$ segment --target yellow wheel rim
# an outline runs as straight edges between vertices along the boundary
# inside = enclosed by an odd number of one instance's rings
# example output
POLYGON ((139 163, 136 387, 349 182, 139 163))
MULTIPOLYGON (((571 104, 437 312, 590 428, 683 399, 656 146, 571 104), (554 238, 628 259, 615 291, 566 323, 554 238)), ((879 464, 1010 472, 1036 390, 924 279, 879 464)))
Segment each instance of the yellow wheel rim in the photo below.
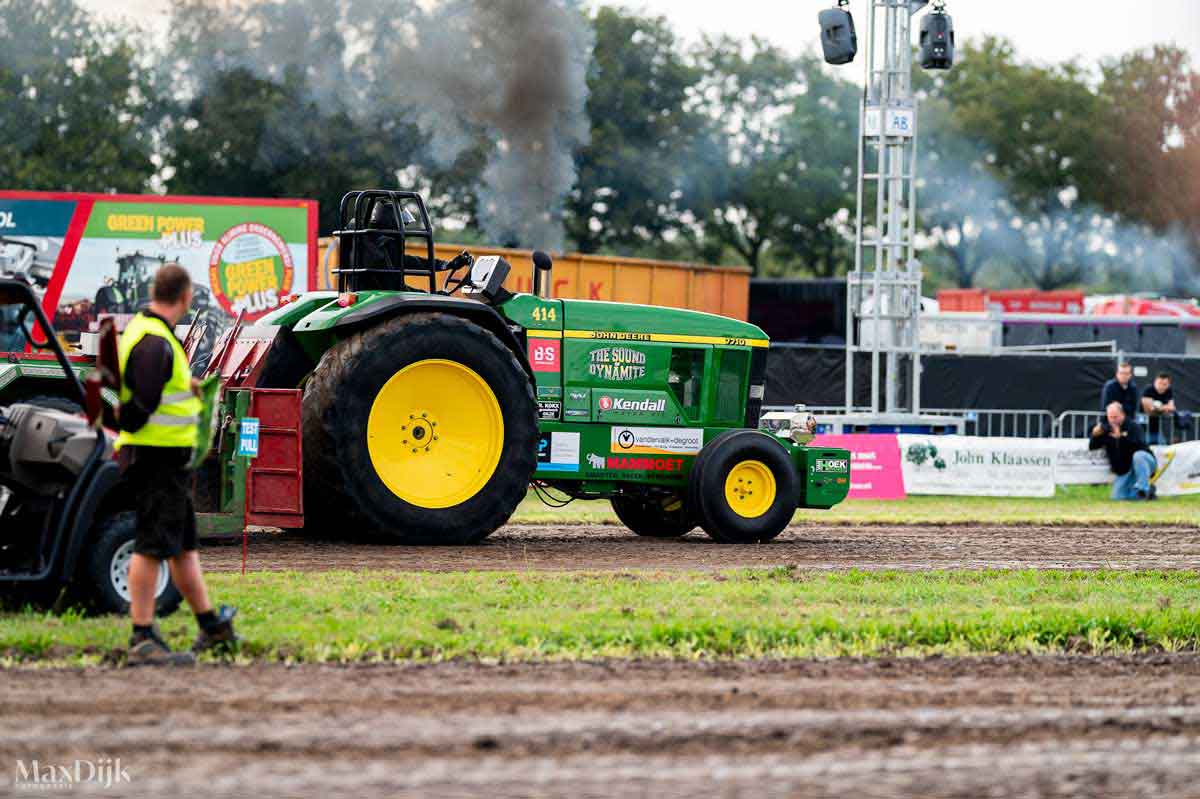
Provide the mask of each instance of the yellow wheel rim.
POLYGON ((376 395, 367 422, 368 451, 377 475, 396 496, 413 505, 426 508, 448 508, 474 497, 487 483, 498 466, 504 439, 503 417, 494 392, 475 371, 457 362, 430 358, 410 364, 393 375, 376 395))
POLYGON ((775 479, 770 469, 758 460, 747 460, 736 464, 729 473, 725 482, 725 496, 727 504, 737 514, 746 518, 756 518, 766 513, 775 501, 777 488, 775 479))

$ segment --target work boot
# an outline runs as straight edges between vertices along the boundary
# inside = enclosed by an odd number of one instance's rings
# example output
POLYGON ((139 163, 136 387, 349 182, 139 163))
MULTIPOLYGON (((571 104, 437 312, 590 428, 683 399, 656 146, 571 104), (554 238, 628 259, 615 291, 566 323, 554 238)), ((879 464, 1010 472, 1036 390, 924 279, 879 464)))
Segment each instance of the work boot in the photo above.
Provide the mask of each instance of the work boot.
POLYGON ((1152 501, 1157 499, 1157 487, 1153 484, 1149 486, 1148 495, 1148 500, 1152 501))
POLYGON ((134 634, 131 638, 126 662, 126 666, 190 666, 195 664, 196 660, 194 655, 189 652, 173 652, 161 637, 156 625, 148 634, 134 634))
POLYGON ((192 648, 192 652, 197 654, 210 650, 230 651, 236 648, 240 639, 234 630, 232 621, 238 610, 233 606, 221 605, 217 611, 215 620, 209 624, 201 626, 192 648))

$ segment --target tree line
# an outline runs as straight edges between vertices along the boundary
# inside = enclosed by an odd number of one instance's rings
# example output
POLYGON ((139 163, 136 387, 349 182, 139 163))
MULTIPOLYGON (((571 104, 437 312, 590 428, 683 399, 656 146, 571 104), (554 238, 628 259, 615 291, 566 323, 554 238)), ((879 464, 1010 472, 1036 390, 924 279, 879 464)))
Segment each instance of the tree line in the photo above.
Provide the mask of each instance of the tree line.
MULTIPOLYGON (((0 0, 0 185, 7 188, 317 198, 323 234, 335 227, 338 199, 350 187, 416 188, 426 194, 442 238, 470 244, 486 240, 480 225, 479 175, 495 142, 483 128, 464 131, 451 160, 437 157, 446 142, 419 121, 431 110, 401 88, 423 76, 389 69, 383 53, 409 13, 421 13, 415 0, 338 5, 310 0, 243 0, 242 5, 175 0, 165 43, 134 27, 97 19, 71 0, 0 0)), ((1162 46, 1093 64, 1036 64, 1023 59, 1009 40, 988 38, 965 45, 953 71, 913 75, 920 97, 919 248, 926 272, 935 285, 1148 290, 1194 295, 1200 266, 1200 76, 1183 50, 1162 46)), ((682 42, 665 19, 612 6, 585 14, 594 41, 587 70, 587 143, 574 150, 575 182, 565 199, 561 220, 568 250, 750 265, 757 275, 834 277, 852 267, 860 89, 853 73, 827 68, 812 48, 793 54, 763 40, 712 36, 695 43, 682 42)))

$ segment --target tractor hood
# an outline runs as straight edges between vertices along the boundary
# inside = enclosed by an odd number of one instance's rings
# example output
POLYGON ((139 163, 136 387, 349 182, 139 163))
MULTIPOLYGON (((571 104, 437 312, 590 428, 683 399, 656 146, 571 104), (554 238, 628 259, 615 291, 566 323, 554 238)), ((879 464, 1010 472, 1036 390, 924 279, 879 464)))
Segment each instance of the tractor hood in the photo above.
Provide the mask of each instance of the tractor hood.
POLYGON ((722 316, 691 310, 611 302, 563 299, 563 329, 567 336, 624 340, 660 340, 687 341, 691 343, 728 344, 766 347, 769 339, 762 329, 750 323, 722 316))

